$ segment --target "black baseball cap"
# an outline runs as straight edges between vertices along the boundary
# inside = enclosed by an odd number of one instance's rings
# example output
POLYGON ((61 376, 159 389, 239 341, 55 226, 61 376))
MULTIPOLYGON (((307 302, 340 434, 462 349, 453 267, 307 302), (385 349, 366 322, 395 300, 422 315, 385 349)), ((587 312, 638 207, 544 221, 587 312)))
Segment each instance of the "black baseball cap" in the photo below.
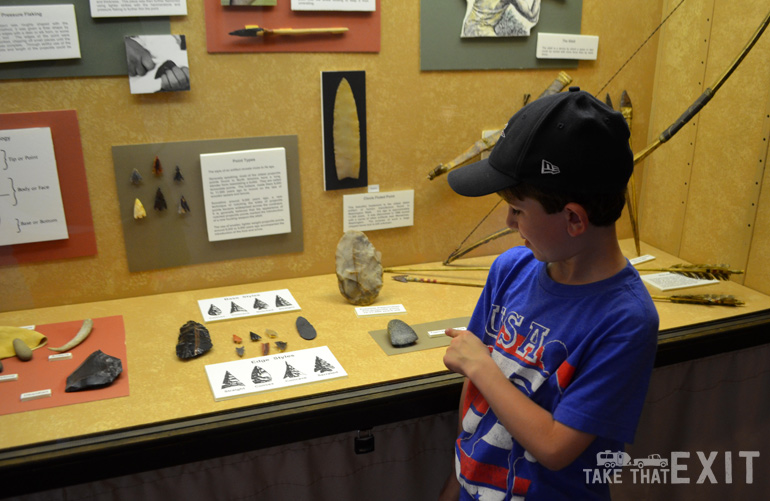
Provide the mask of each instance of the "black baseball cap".
POLYGON ((623 115, 578 87, 570 87, 568 91, 540 98, 526 105, 510 119, 488 158, 451 171, 448 175, 449 186, 458 194, 473 197, 487 195, 523 183, 530 184, 544 191, 555 192, 597 194, 623 192, 633 171, 633 154, 629 145, 630 132, 623 115))

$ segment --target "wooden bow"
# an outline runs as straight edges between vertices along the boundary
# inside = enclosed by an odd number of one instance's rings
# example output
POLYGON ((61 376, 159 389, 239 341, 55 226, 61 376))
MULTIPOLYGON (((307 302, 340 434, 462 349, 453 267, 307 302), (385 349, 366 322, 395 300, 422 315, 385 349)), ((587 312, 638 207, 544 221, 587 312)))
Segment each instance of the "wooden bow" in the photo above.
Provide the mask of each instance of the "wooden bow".
MULTIPOLYGON (((660 134, 658 138, 634 156, 634 166, 646 158, 659 147, 670 139, 687 123, 694 118, 713 97, 746 57, 765 31, 770 23, 770 10, 747 43, 725 71, 696 99, 694 103, 690 106, 665 130, 660 134)), ((443 263, 447 264, 478 247, 513 232, 506 228, 485 237, 478 241, 463 247, 464 240, 450 255, 443 263)), ((631 216, 635 242, 637 246, 637 253, 640 253, 638 229, 634 212, 631 216)), ((633 211, 633 204, 629 204, 629 211, 633 211)))

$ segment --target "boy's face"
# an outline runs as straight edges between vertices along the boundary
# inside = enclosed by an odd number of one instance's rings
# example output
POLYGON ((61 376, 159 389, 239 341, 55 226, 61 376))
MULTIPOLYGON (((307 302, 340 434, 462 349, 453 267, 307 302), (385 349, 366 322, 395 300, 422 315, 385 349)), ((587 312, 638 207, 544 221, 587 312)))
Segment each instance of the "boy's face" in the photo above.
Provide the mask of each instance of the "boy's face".
POLYGON ((567 229, 569 217, 564 210, 554 214, 547 214, 540 202, 530 198, 512 200, 508 204, 508 212, 506 223, 508 227, 518 232, 525 242, 525 246, 533 251, 534 257, 540 261, 547 262, 558 262, 570 257, 569 236, 567 229))

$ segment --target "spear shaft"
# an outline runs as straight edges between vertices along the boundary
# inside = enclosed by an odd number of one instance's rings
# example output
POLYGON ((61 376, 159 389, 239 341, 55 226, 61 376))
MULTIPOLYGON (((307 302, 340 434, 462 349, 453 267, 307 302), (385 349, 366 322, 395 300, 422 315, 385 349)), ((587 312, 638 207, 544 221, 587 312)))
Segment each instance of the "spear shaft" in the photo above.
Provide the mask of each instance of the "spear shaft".
POLYGON ((478 287, 484 287, 484 284, 479 284, 467 282, 448 281, 444 281, 433 279, 411 277, 407 275, 400 275, 392 277, 393 279, 401 282, 410 282, 427 283, 434 284, 453 285, 457 286, 478 287))

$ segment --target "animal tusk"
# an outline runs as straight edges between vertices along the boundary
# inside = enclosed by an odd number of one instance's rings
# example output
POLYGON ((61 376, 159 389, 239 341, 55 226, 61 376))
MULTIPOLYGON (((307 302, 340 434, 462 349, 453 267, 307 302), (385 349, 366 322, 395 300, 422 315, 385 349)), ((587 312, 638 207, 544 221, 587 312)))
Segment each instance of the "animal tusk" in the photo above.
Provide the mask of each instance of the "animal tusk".
POLYGON ((93 325, 93 321, 90 319, 86 319, 77 334, 67 343, 60 347, 49 347, 50 350, 58 352, 63 352, 75 347, 85 340, 91 332, 93 325))

